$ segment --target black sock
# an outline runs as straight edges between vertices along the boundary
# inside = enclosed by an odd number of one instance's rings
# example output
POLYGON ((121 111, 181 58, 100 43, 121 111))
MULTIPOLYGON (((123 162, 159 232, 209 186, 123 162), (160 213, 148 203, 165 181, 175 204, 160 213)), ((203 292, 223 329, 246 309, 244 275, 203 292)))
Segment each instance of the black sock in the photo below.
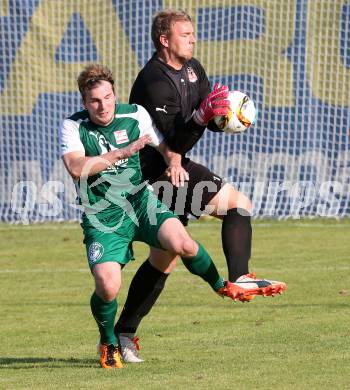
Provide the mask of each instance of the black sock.
POLYGON ((126 333, 135 334, 138 327, 144 316, 148 314, 158 298, 164 287, 168 275, 154 268, 147 259, 139 268, 133 278, 130 285, 127 298, 120 316, 115 326, 115 334, 126 333))
POLYGON ((240 214, 237 208, 230 209, 224 217, 222 225, 222 244, 227 263, 229 274, 229 280, 233 282, 240 276, 249 273, 248 263, 251 255, 251 246, 252 232, 250 216, 240 214))

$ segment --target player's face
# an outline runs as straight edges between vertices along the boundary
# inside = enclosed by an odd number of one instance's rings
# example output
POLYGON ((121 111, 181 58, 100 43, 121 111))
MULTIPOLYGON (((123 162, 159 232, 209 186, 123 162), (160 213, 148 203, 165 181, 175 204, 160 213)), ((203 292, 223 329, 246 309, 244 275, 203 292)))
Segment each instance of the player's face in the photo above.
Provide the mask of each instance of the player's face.
POLYGON ((175 60, 182 64, 192 58, 193 55, 194 45, 196 41, 194 34, 194 29, 192 23, 187 21, 178 21, 172 26, 170 34, 168 38, 168 48, 169 54, 171 59, 175 60))
POLYGON ((102 80, 93 88, 89 90, 86 90, 84 100, 84 107, 88 110, 90 117, 91 121, 98 125, 105 126, 111 123, 114 117, 116 97, 113 91, 112 85, 109 82, 102 80))

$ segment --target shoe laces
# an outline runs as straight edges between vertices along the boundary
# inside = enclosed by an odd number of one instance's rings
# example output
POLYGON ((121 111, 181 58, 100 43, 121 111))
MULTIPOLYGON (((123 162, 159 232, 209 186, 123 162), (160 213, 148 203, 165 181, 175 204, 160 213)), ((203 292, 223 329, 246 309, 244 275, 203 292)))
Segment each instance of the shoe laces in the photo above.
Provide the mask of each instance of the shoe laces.
POLYGON ((112 345, 108 345, 107 348, 106 364, 111 365, 115 364, 116 363, 115 354, 118 353, 118 348, 111 344, 112 345))
POLYGON ((136 336, 134 336, 131 340, 134 345, 134 346, 138 352, 140 350, 140 346, 138 342, 139 342, 139 338, 136 336))
POLYGON ((122 348, 127 348, 137 354, 137 350, 138 352, 140 350, 139 339, 136 335, 132 338, 131 338, 127 336, 123 336, 123 337, 121 340, 121 344, 120 344, 122 348))
POLYGON ((253 272, 246 274, 242 275, 238 278, 237 279, 234 283, 236 283, 241 277, 244 281, 244 279, 251 279, 256 280, 256 273, 254 272, 253 272))

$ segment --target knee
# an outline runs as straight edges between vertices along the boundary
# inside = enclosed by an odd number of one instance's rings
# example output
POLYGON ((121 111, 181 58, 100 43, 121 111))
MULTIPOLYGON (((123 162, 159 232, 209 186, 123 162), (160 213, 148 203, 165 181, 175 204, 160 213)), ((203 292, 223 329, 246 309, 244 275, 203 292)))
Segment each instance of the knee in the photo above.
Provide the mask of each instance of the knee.
POLYGON ((121 269, 119 264, 112 262, 108 262, 104 263, 95 265, 92 272, 95 280, 95 286, 96 292, 99 297, 106 302, 111 301, 116 298, 121 286, 121 269))
POLYGON ((96 292, 103 301, 108 302, 113 300, 117 297, 120 287, 120 283, 119 285, 114 282, 114 281, 110 279, 99 281, 99 283, 96 283, 96 292))
POLYGON ((232 185, 226 184, 219 192, 217 197, 213 198, 216 200, 218 212, 217 210, 217 215, 226 215, 225 211, 235 208, 240 211, 241 215, 251 215, 252 211, 252 204, 249 198, 241 192, 235 189, 232 185))
POLYGON ((246 197, 245 196, 245 201, 243 203, 242 211, 242 215, 249 216, 251 216, 252 212, 252 203, 250 199, 246 197))
POLYGON ((193 239, 189 238, 184 238, 179 242, 179 246, 178 250, 179 250, 178 254, 182 257, 188 258, 187 257, 195 257, 198 251, 198 246, 196 242, 193 239))

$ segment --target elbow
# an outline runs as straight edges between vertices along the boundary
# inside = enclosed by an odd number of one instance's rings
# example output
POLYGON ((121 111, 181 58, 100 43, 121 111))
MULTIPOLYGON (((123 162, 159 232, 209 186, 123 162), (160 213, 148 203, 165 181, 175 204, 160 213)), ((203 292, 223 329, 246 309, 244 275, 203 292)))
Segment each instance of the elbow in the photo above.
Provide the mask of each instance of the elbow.
POLYGON ((63 162, 65 166, 66 169, 71 177, 75 180, 77 180, 82 176, 84 167, 82 159, 70 154, 63 156, 63 162))
POLYGON ((74 181, 77 180, 81 179, 80 178, 80 175, 78 173, 70 172, 70 175, 74 181))
POLYGON ((73 179, 74 180, 79 180, 82 175, 81 169, 77 168, 72 168, 68 170, 70 175, 73 179))

